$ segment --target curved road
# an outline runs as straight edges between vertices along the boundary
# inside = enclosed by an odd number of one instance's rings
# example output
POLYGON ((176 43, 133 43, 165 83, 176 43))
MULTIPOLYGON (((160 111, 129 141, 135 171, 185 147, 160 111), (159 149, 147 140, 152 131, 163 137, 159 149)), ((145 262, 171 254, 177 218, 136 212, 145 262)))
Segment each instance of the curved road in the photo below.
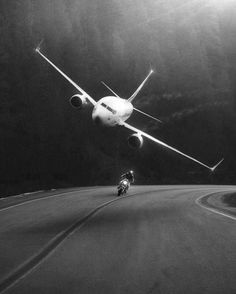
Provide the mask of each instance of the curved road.
POLYGON ((7 199, 0 199, 0 293, 77 293, 133 293, 137 294, 166 293, 219 293, 230 294, 236 293, 236 216, 227 217, 227 213, 222 214, 201 205, 197 201, 202 196, 220 192, 236 191, 235 186, 132 186, 127 197, 115 197, 115 187, 97 187, 41 192, 30 195, 21 195, 7 199))

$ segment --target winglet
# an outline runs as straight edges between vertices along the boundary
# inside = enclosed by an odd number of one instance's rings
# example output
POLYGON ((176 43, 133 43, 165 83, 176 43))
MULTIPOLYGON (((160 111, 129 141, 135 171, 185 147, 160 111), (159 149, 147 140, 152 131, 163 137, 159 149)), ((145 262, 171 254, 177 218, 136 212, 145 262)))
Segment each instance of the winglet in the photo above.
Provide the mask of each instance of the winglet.
POLYGON ((214 172, 217 167, 224 161, 224 158, 220 160, 216 165, 209 169, 213 172, 214 172))
POLYGON ((38 45, 35 49, 35 50, 37 53, 40 52, 41 46, 44 40, 43 38, 38 45))

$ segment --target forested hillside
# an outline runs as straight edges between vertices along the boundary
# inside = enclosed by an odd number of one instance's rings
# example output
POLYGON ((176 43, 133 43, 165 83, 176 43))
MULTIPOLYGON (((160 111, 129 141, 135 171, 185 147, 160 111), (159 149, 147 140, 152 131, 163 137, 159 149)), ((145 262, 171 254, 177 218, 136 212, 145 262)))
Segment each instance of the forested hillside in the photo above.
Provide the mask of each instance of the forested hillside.
POLYGON ((0 135, 1 139, 0 152, 1 165, 0 174, 0 195, 4 195, 33 190, 76 185, 99 185, 116 183, 120 173, 131 168, 136 172, 136 184, 191 183, 236 183, 236 10, 234 1, 227 0, 223 5, 220 1, 140 0, 20 0, 16 1, 0 0, 0 135), (101 129, 95 126, 91 119, 91 106, 81 111, 72 108, 67 100, 76 93, 75 89, 38 56, 33 49, 43 39, 42 51, 50 58, 96 100, 110 93, 99 81, 105 81, 123 97, 129 97, 145 76, 151 67, 155 69, 155 73, 134 102, 137 107, 161 119, 164 124, 158 124, 137 114, 133 115, 130 122, 182 150, 209 164, 213 164, 223 156, 226 160, 215 174, 210 175, 208 171, 192 162, 147 141, 141 150, 129 150, 126 140, 130 133, 122 128, 112 129, 101 129))

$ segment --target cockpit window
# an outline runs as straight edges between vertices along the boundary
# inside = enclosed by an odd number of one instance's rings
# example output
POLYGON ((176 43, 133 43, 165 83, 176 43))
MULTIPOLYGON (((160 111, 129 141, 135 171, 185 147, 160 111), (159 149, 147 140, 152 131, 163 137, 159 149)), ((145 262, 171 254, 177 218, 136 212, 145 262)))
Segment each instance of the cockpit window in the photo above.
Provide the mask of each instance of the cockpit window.
POLYGON ((107 109, 114 114, 117 112, 110 107, 108 106, 107 105, 107 109))
POLYGON ((101 105, 107 109, 109 111, 115 115, 116 113, 116 111, 109 106, 104 103, 101 103, 101 105))

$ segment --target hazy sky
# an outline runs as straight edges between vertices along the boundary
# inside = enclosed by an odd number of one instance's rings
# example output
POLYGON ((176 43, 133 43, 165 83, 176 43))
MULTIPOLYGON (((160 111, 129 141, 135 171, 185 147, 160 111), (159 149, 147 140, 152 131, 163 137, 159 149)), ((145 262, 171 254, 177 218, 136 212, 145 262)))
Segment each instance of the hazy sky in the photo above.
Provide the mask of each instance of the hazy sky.
POLYGON ((128 149, 126 141, 129 133, 125 131, 95 129, 91 121, 91 109, 79 112, 70 107, 68 100, 76 91, 50 67, 34 53, 33 49, 43 37, 42 51, 50 58, 96 100, 111 93, 100 83, 101 79, 109 85, 122 97, 129 97, 149 71, 150 67, 154 67, 155 73, 135 101, 135 105, 164 121, 162 127, 137 115, 131 118, 132 123, 171 144, 211 164, 224 155, 227 159, 222 167, 223 174, 216 175, 212 181, 234 181, 235 145, 236 75, 236 12, 235 1, 223 1, 215 0, 203 1, 161 0, 157 1, 145 0, 96 0, 91 1, 81 0, 44 0, 38 1, 28 0, 12 1, 2 0, 0 4, 0 28, 1 32, 0 55, 1 70, 0 75, 1 102, 0 133, 3 142, 0 149, 2 168, 0 175, 2 189, 18 187, 24 189, 55 185, 78 185, 96 183, 112 183, 125 168, 135 167, 138 176, 143 183, 166 182, 209 182, 208 176, 194 165, 178 158, 149 143, 145 142, 143 149, 135 152, 128 149))

